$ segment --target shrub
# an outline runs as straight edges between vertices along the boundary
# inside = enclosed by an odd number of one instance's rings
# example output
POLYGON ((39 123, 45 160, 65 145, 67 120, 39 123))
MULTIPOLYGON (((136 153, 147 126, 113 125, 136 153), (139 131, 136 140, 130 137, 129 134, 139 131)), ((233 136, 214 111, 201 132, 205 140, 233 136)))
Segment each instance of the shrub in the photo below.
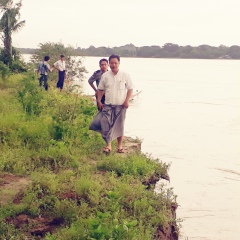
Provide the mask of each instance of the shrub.
POLYGON ((43 97, 43 91, 39 91, 41 90, 39 89, 34 81, 36 79, 32 76, 28 77, 25 77, 23 80, 23 87, 22 89, 18 91, 18 99, 19 101, 22 105, 24 111, 29 115, 34 115, 39 116, 42 110, 41 101, 43 97))
POLYGON ((99 170, 112 171, 116 172, 118 176, 125 175, 141 176, 143 177, 152 175, 155 171, 157 167, 158 171, 159 176, 160 175, 164 173, 166 173, 167 168, 162 165, 155 160, 146 158, 147 157, 142 154, 133 154, 123 158, 121 156, 115 157, 117 156, 110 156, 102 161, 98 163, 97 167, 99 170))
POLYGON ((0 75, 3 80, 5 80, 7 76, 11 75, 10 74, 10 70, 9 67, 2 62, 0 60, 0 75))

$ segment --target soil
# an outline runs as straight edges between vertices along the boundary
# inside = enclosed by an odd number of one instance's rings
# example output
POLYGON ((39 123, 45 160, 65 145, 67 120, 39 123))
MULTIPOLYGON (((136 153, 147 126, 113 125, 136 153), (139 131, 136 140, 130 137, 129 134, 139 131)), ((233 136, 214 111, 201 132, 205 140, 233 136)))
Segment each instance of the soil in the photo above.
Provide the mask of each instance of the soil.
POLYGON ((48 233, 53 233, 54 230, 58 227, 59 227, 62 222, 61 219, 56 219, 43 217, 41 216, 35 217, 31 217, 25 214, 21 214, 19 215, 14 217, 10 217, 6 219, 6 222, 13 225, 18 229, 22 229, 27 238, 31 239, 32 236, 37 237, 37 239, 41 239, 48 233), (25 231, 23 230, 26 229, 25 231))
POLYGON ((28 178, 14 175, 9 173, 3 173, 5 174, 0 174, 0 206, 3 205, 7 204, 9 202, 19 203, 19 197, 20 199, 22 194, 23 196, 23 191, 26 186, 30 183, 30 180, 28 178))

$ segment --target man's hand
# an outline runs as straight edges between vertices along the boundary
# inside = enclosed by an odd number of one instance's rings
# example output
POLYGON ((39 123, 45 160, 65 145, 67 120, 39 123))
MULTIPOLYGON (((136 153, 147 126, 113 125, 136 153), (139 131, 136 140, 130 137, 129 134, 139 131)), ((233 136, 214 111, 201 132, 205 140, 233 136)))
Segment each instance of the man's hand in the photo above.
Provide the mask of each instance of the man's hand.
POLYGON ((103 106, 102 102, 101 101, 102 97, 104 93, 102 90, 98 90, 97 93, 97 103, 98 109, 102 110, 103 106))
POLYGON ((97 103, 98 109, 102 110, 103 108, 103 103, 102 105, 101 101, 98 101, 97 103))
POLYGON ((129 102, 127 101, 126 100, 123 104, 124 109, 125 108, 128 108, 129 106, 129 102))
POLYGON ((128 108, 129 106, 129 101, 131 97, 132 93, 132 91, 134 90, 130 89, 127 91, 127 95, 125 100, 123 104, 124 109, 125 108, 128 108))

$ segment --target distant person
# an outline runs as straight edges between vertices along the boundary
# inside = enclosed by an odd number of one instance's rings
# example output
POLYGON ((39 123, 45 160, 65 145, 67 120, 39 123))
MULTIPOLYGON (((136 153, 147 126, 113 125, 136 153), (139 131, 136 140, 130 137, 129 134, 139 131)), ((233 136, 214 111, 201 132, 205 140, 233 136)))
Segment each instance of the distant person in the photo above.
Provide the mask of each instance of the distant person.
POLYGON ((58 81, 56 87, 59 88, 60 91, 62 91, 64 85, 64 81, 66 77, 66 68, 65 57, 64 55, 60 55, 60 59, 53 64, 53 68, 57 69, 58 71, 58 81))
MULTIPOLYGON (((97 88, 99 84, 102 74, 106 72, 107 70, 108 72, 108 60, 104 58, 99 61, 99 65, 100 69, 94 72, 92 76, 89 78, 88 82, 90 86, 91 86, 95 93, 96 100, 97 102, 97 88), (94 82, 96 82, 96 86, 95 87, 94 82)), ((104 93, 101 100, 102 104, 104 104, 105 100, 105 96, 104 93)))
POLYGON ((44 86, 44 87, 47 92, 48 88, 48 73, 52 71, 48 62, 49 62, 50 58, 49 56, 45 56, 43 61, 38 64, 38 68, 37 71, 40 75, 39 82, 39 86, 44 86))
POLYGON ((119 70, 120 61, 120 57, 117 55, 111 55, 109 58, 109 63, 111 70, 105 72, 102 76, 98 87, 97 100, 98 108, 102 110, 97 115, 93 120, 89 128, 90 129, 101 133, 102 136, 106 143, 106 145, 102 152, 109 154, 112 149, 111 142, 117 138, 117 153, 123 153, 123 147, 124 125, 126 110, 128 108, 133 89, 132 81, 129 74, 119 70), (105 104, 102 104, 101 99, 105 92, 105 104))

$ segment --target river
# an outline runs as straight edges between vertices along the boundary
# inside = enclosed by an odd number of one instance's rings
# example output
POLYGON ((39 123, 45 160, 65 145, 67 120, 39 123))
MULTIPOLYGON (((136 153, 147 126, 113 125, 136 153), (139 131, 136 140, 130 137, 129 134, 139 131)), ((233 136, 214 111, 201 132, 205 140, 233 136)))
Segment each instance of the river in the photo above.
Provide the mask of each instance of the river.
MULTIPOLYGON (((240 240, 240 209, 239 205, 240 199, 240 60, 210 60, 122 58, 120 68, 129 73, 137 90, 142 90, 141 94, 133 100, 127 112, 125 128, 125 135, 142 139, 142 151, 159 160, 170 164, 170 183, 165 183, 167 187, 172 188, 177 197, 178 207, 177 216, 181 221, 181 240, 240 240)), ((86 81, 98 67, 99 57, 86 57, 83 62, 88 71, 83 87, 85 94, 94 94, 86 81)))
MULTIPOLYGON (((125 128, 125 135, 142 139, 142 151, 164 162, 171 164, 169 173, 170 177, 170 183, 166 185, 176 193, 179 206, 177 210, 177 218, 181 219, 181 239, 186 240, 240 240, 240 209, 239 205, 240 199, 240 61, 228 60, 205 60, 122 58, 120 68, 130 74, 137 90, 143 90, 139 96, 133 100, 127 114, 125 128)), ((99 57, 85 57, 84 64, 89 72, 84 83, 84 91, 88 94, 94 94, 87 83, 87 79, 98 67, 99 57)))

